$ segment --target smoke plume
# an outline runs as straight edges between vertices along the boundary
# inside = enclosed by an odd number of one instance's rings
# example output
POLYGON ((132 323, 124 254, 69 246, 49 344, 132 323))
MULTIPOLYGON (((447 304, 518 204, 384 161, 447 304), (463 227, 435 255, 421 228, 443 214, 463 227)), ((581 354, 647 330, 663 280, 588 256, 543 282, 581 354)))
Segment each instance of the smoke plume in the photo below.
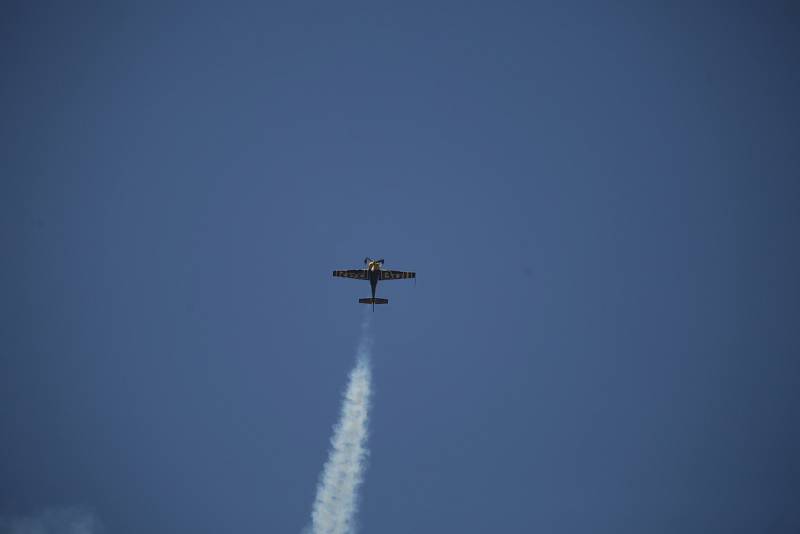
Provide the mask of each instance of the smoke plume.
POLYGON ((6 517, 0 516, 0 534, 98 534, 103 532, 102 524, 94 513, 87 509, 72 507, 63 508, 48 508, 36 515, 13 517, 6 517))
POLYGON ((355 517, 357 506, 358 489, 363 479, 368 451, 366 447, 371 376, 370 359, 372 341, 369 332, 369 315, 363 324, 355 365, 350 373, 347 387, 345 391, 339 420, 334 428, 329 455, 320 477, 312 512, 312 534, 343 534, 355 532, 355 517))

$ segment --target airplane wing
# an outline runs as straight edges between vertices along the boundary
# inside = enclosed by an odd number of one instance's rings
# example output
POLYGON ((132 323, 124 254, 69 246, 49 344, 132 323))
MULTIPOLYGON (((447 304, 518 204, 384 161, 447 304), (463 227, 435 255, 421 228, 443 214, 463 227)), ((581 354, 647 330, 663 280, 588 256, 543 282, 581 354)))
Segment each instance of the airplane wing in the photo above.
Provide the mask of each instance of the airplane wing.
POLYGON ((381 270, 381 280, 387 280, 408 279, 417 277, 415 272, 399 271, 391 270, 381 270))
POLYGON ((366 270, 362 269, 354 269, 350 270, 333 270, 333 277, 342 277, 361 280, 367 280, 368 278, 366 270))

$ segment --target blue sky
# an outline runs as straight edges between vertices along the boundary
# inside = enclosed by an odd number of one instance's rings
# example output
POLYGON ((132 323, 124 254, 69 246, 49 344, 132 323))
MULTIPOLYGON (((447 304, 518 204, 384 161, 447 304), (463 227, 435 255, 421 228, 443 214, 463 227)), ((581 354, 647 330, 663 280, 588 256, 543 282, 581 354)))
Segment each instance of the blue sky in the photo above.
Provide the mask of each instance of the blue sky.
POLYGON ((788 4, 720 8, 521 4, 249 4, 237 6, 16 5, 1 21, 0 164, 0 430, 0 518, 32 517, 60 507, 88 510, 112 533, 298 532, 305 526, 349 369, 353 363, 368 284, 330 278, 331 269, 357 267, 364 256, 385 257, 388 267, 418 271, 417 284, 397 282, 378 287, 391 303, 375 311, 370 461, 358 516, 362 532, 796 532, 800 525, 795 503, 800 486, 797 241, 800 193, 797 10, 788 4))

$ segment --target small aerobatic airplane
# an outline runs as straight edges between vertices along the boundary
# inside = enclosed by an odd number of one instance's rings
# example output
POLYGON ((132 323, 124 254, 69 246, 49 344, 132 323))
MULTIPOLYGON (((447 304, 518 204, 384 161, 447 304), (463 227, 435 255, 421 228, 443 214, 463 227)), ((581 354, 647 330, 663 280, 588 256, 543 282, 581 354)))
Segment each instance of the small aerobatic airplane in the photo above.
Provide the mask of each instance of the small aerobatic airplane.
POLYGON ((333 277, 342 277, 361 280, 369 280, 371 285, 372 297, 359 299, 359 303, 366 304, 372 304, 374 312, 374 304, 388 304, 388 299, 378 298, 375 297, 376 288, 378 281, 385 280, 410 279, 416 277, 416 273, 403 271, 389 270, 384 270, 382 267, 384 260, 373 260, 368 257, 364 259, 365 269, 333 270, 333 277))

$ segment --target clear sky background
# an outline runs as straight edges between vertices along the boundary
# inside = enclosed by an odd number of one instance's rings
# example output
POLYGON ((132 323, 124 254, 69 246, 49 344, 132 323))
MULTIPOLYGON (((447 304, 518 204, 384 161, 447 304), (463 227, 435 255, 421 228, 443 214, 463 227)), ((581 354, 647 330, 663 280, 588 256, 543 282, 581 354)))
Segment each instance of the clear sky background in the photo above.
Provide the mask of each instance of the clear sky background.
POLYGON ((299 532, 306 524, 357 341, 368 283, 331 278, 331 269, 358 267, 364 256, 385 257, 387 267, 417 271, 419 281, 382 283, 377 291, 391 303, 375 310, 374 388, 369 465, 359 514, 362 533, 606 532, 615 533, 799 532, 800 528, 800 282, 800 103, 800 17, 795 4, 658 7, 637 2, 619 6, 476 3, 258 3, 246 5, 5 5, 0 20, 0 517, 0 525, 65 509, 84 509, 111 533, 299 532))

